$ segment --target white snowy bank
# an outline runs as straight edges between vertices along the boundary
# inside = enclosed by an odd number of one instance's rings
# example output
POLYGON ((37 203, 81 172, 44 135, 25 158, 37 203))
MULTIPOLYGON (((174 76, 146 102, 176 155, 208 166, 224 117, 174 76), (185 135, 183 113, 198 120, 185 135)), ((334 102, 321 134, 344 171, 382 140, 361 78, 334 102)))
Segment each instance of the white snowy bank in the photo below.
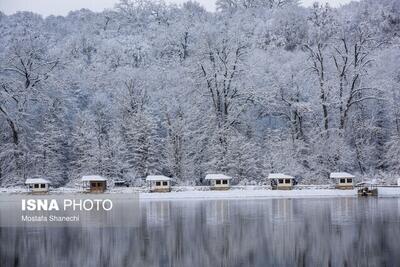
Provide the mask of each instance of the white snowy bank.
POLYGON ((356 190, 346 190, 324 189, 314 189, 292 190, 234 190, 220 191, 185 191, 165 193, 140 193, 140 200, 178 200, 201 199, 245 199, 274 198, 312 198, 335 197, 356 197, 357 193, 356 190))
POLYGON ((378 196, 383 197, 400 197, 400 187, 379 187, 378 190, 378 196))
MULTIPOLYGON (((104 193, 108 194, 128 194, 139 193, 140 199, 144 201, 149 200, 192 200, 235 199, 290 198, 317 198, 340 197, 357 197, 357 189, 349 190, 343 190, 331 189, 329 186, 301 185, 292 190, 272 190, 268 187, 262 186, 237 186, 225 191, 211 191, 208 187, 200 186, 187 186, 173 187, 172 192, 162 193, 149 193, 146 188, 128 187, 122 187, 112 188, 104 193)), ((400 187, 378 187, 378 197, 400 197, 400 187)), ((81 188, 66 188, 62 187, 53 189, 52 188, 49 194, 81 194, 81 188)), ((23 187, 19 188, 0 188, 0 193, 13 194, 26 194, 29 192, 23 187)))

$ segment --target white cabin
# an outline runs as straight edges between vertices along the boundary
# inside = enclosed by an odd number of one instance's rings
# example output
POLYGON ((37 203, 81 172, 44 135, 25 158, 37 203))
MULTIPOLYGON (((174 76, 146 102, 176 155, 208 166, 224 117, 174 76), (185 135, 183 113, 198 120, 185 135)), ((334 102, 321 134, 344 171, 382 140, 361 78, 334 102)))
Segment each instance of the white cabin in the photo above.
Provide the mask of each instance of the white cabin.
POLYGON ((330 174, 330 178, 334 180, 337 189, 353 189, 354 187, 354 180, 355 176, 346 172, 334 172, 330 174))
POLYGON ((84 190, 91 193, 100 193, 104 192, 107 188, 107 178, 97 175, 86 175, 88 176, 83 176, 81 179, 84 190))
POLYGON ((170 192, 171 190, 171 181, 172 179, 163 175, 148 175, 146 179, 150 186, 150 192, 170 192))
POLYGON ((26 179, 25 184, 26 185, 27 185, 30 192, 35 193, 45 193, 49 191, 49 189, 50 181, 42 178, 33 178, 29 179, 26 179))
POLYGON ((271 182, 272 188, 275 189, 290 190, 293 188, 294 184, 294 177, 292 176, 281 173, 270 173, 268 176, 268 180, 272 181, 271 182))
POLYGON ((225 174, 207 174, 205 178, 206 181, 210 181, 210 183, 211 189, 216 190, 226 190, 230 188, 230 181, 232 178, 232 177, 224 175, 225 174))

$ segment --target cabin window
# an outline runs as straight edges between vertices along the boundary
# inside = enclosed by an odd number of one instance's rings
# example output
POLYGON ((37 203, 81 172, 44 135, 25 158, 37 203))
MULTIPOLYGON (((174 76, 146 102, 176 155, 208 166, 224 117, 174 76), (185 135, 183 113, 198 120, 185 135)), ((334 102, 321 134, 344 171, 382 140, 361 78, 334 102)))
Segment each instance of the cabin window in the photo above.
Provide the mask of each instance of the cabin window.
POLYGON ((216 180, 215 183, 219 185, 221 184, 221 180, 216 180))
POLYGON ((284 182, 284 179, 278 179, 278 183, 281 184, 285 183, 284 182))
POLYGON ((291 180, 289 179, 285 179, 285 183, 288 184, 292 183, 291 182, 291 180))
POLYGON ((346 183, 346 179, 340 179, 340 183, 346 183))
POLYGON ((157 181, 156 184, 156 186, 161 186, 161 182, 159 181, 157 181))
POLYGON ((34 184, 34 188, 39 188, 39 184, 34 184))
POLYGON ((228 180, 222 180, 222 183, 226 185, 228 184, 228 180))
POLYGON ((166 182, 165 180, 163 183, 163 186, 167 186, 168 184, 167 180, 166 182))
POLYGON ((97 183, 98 188, 99 187, 102 187, 102 183, 98 182, 100 183, 97 183))
POLYGON ((352 183, 352 178, 347 178, 347 183, 352 183))
POLYGON ((91 187, 96 187, 96 183, 94 182, 92 182, 91 185, 91 187))
POLYGON ((45 188, 46 187, 45 184, 41 184, 40 187, 41 188, 45 188))

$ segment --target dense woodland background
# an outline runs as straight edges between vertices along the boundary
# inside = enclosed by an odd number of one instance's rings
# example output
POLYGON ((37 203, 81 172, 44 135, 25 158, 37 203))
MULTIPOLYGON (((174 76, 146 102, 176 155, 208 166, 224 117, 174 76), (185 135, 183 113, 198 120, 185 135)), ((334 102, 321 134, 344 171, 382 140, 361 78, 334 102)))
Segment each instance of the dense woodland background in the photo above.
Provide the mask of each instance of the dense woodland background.
POLYGON ((162 174, 174 177, 179 184, 201 184, 206 172, 221 172, 233 175, 240 183, 261 182, 269 172, 282 172, 295 175, 305 183, 326 183, 330 171, 349 171, 365 177, 385 178, 388 183, 400 174, 400 0, 366 0, 335 8, 316 4, 310 8, 301 7, 295 0, 218 0, 216 13, 209 13, 194 1, 178 6, 146 0, 123 0, 112 10, 96 13, 86 10, 73 11, 67 16, 50 16, 45 18, 33 13, 23 12, 8 16, 0 12, 0 186, 21 185, 25 178, 37 175, 47 177, 56 185, 64 185, 79 178, 82 174, 100 174, 110 178, 125 179, 138 185, 147 174, 162 174))

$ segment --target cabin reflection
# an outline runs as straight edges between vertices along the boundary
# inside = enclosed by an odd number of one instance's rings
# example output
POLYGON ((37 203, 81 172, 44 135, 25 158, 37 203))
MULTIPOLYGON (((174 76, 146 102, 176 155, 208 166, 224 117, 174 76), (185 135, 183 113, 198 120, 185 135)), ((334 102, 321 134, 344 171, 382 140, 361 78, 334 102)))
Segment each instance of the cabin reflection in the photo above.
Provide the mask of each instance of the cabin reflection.
POLYGON ((346 225, 351 223, 354 222, 354 209, 357 209, 356 203, 354 202, 358 200, 354 198, 339 198, 334 202, 332 202, 329 208, 330 208, 331 221, 333 225, 346 225))
POLYGON ((152 226, 161 225, 171 222, 171 202, 167 201, 151 201, 145 204, 145 212, 148 226, 152 226))
POLYGON ((293 204, 294 200, 292 199, 274 199, 270 202, 272 202, 272 210, 271 219, 275 221, 285 221, 292 220, 294 217, 294 211, 293 204))
POLYGON ((211 201, 206 203, 206 223, 209 225, 217 225, 226 224, 230 222, 230 213, 231 215, 230 208, 231 208, 230 201, 226 200, 217 200, 215 201, 211 201))

